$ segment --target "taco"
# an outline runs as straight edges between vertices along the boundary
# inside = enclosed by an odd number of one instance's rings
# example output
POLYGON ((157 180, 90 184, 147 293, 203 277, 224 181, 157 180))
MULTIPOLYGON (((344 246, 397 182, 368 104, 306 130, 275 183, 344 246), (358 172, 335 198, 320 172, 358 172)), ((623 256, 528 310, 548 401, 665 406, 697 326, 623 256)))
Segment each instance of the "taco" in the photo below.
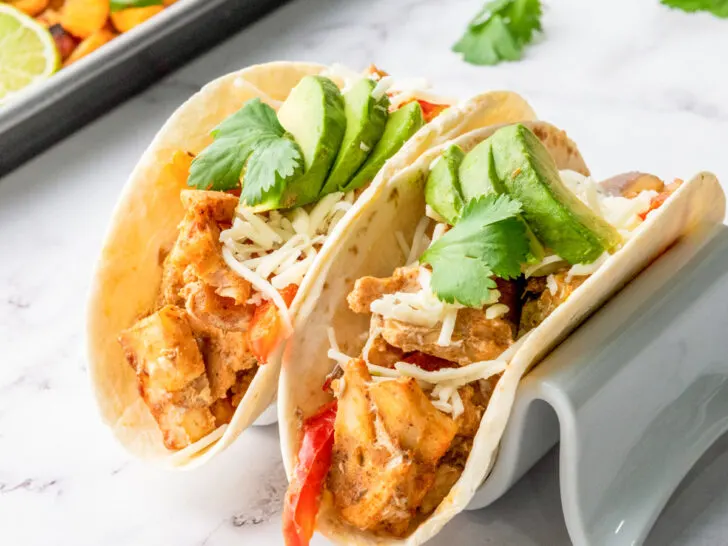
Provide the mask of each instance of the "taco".
POLYGON ((718 225, 725 215, 725 197, 714 175, 702 173, 688 181, 665 182, 647 173, 628 173, 596 184, 576 147, 563 132, 546 123, 536 122, 478 129, 428 151, 408 167, 382 181, 347 219, 329 261, 308 280, 311 306, 295 318, 306 325, 288 340, 279 385, 278 401, 283 457, 290 483, 284 505, 283 530, 287 545, 307 545, 315 528, 338 544, 421 544, 433 536, 467 504, 490 470, 522 376, 585 318, 683 234, 702 225, 718 225))
POLYGON ((452 101, 438 97, 371 67, 362 73, 314 64, 279 62, 250 67, 215 80, 181 106, 164 125, 135 168, 116 207, 98 265, 88 311, 88 340, 91 374, 101 415, 125 447, 138 456, 178 467, 199 464, 227 446, 269 406, 275 395, 279 366, 276 355, 307 295, 303 280, 322 263, 343 218, 385 173, 403 168, 430 147, 470 129, 470 124, 533 119, 533 112, 520 96, 504 92, 490 93, 451 108, 452 101))

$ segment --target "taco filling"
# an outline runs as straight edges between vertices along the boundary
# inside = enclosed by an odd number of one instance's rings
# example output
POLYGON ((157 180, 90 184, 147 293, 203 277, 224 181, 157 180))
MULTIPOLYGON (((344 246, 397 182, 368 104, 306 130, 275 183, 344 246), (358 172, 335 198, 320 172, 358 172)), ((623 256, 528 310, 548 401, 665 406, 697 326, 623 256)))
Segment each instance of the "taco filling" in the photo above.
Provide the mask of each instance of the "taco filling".
POLYGON ((501 128, 466 154, 456 146, 449 147, 431 165, 425 189, 427 207, 409 251, 411 262, 385 278, 358 278, 346 301, 353 312, 370 316, 369 329, 362 351, 354 357, 342 353, 337 345, 335 329, 331 328, 329 357, 337 363, 323 386, 334 400, 302 420, 300 449, 284 507, 284 534, 288 545, 309 544, 320 502, 325 502, 334 517, 357 529, 381 536, 400 538, 408 535, 441 504, 463 471, 490 398, 518 345, 639 229, 647 215, 662 204, 681 181, 668 186, 651 174, 629 173, 599 184, 578 172, 557 170, 554 160, 536 136, 522 124, 501 128))
MULTIPOLYGON (((339 221, 383 166, 420 128, 449 106, 419 99, 411 89, 403 89, 389 76, 373 67, 362 74, 347 73, 342 91, 329 76, 305 76, 276 109, 255 97, 212 130, 213 141, 195 157, 181 149, 168 167, 190 186, 179 193, 184 210, 176 238, 160 261, 162 275, 155 309, 118 335, 127 359, 137 375, 139 392, 162 431, 165 445, 170 451, 184 449, 230 421, 260 366, 265 364, 292 329, 288 310, 304 277, 339 221)), ((330 77, 342 80, 341 69, 330 77)))

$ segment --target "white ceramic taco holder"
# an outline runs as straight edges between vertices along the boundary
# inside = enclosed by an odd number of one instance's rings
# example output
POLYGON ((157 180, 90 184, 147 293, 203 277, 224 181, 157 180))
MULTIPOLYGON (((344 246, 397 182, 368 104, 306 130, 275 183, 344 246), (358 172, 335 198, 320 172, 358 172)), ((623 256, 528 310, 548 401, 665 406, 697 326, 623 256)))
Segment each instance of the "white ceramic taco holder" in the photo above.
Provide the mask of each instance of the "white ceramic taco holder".
POLYGON ((678 242, 597 312, 523 379, 494 466, 467 509, 481 509, 499 498, 560 440, 560 488, 565 521, 570 537, 576 546, 626 546, 642 543, 674 489, 696 461, 728 427, 728 227, 722 225, 709 233, 695 234, 678 242))

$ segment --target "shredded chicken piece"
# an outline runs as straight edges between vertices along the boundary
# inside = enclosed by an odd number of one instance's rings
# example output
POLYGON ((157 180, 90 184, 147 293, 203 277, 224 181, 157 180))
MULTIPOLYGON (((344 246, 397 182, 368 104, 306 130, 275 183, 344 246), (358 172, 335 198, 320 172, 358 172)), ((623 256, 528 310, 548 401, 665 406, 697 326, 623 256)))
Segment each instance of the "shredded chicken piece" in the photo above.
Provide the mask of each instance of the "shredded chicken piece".
POLYGON ((185 285, 181 292, 186 301, 186 309, 189 315, 205 326, 222 330, 246 331, 254 312, 255 306, 245 304, 239 305, 231 298, 220 296, 213 287, 198 281, 185 285))
POLYGON ((369 314, 371 303, 386 294, 398 292, 415 292, 420 289, 418 277, 419 273, 418 267, 403 267, 395 269, 392 277, 380 278, 367 276, 361 278, 356 281, 353 289, 346 299, 350 309, 356 313, 360 313, 369 314))
MULTIPOLYGON (((408 353, 417 351, 463 365, 477 361, 495 359, 513 343, 520 306, 518 300, 518 284, 514 281, 497 280, 498 288, 501 293, 501 301, 509 307, 507 315, 494 319, 486 319, 483 309, 460 309, 449 346, 438 345, 442 326, 441 322, 432 327, 414 325, 393 319, 384 319, 377 315, 372 315, 371 331, 379 331, 386 345, 377 340, 372 341, 372 349, 369 354, 378 360, 385 366, 398 354, 392 348, 408 353)), ((350 308, 356 313, 370 313, 371 303, 386 294, 398 292, 415 292, 420 289, 418 267, 402 267, 395 270, 393 276, 384 278, 366 277, 358 279, 347 299, 350 308)))
POLYGON ((174 246, 164 261, 159 303, 179 304, 180 293, 185 284, 199 281, 213 288, 215 293, 223 297, 232 299, 238 305, 244 305, 250 297, 251 284, 233 272, 222 259, 222 246, 219 240, 222 224, 231 224, 238 201, 235 196, 221 192, 194 190, 183 190, 180 195, 186 212, 179 228, 179 233, 174 246))
POLYGON ((449 346, 442 346, 437 343, 442 325, 438 324, 431 328, 424 326, 416 326, 392 319, 384 319, 381 335, 390 344, 406 352, 417 351, 463 365, 479 361, 495 359, 513 343, 513 324, 502 317, 494 319, 486 319, 483 310, 466 308, 460 309, 449 346))
POLYGON ((419 506, 435 478, 435 467, 437 460, 447 450, 458 428, 449 417, 437 411, 414 380, 405 379, 373 384, 364 360, 354 359, 343 366, 346 387, 339 397, 331 468, 327 480, 328 489, 333 493, 334 504, 346 521, 359 528, 376 532, 386 532, 396 536, 404 536, 408 531, 419 506))
POLYGON ((226 397, 228 391, 236 384, 238 371, 250 369, 256 367, 256 361, 254 357, 249 351, 247 337, 244 332, 227 332, 219 330, 210 330, 203 332, 197 332, 198 340, 204 359, 211 392, 214 399, 226 397))
POLYGON ((184 310, 173 306, 166 306, 155 313, 139 321, 130 328, 122 332, 119 339, 128 361, 137 374, 141 396, 149 407, 163 434, 165 445, 170 449, 180 449, 199 439, 215 429, 215 420, 208 407, 213 401, 205 371, 205 365, 184 310))

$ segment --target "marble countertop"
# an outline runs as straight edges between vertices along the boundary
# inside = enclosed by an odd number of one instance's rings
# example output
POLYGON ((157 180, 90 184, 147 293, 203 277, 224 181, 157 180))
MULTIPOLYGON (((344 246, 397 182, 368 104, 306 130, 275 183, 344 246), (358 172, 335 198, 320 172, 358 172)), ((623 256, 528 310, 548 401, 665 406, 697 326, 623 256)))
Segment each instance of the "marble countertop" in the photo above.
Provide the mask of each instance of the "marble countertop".
MULTIPOLYGON (((169 473, 130 460, 98 420, 88 383, 83 345, 85 294, 110 211, 129 172, 155 132, 176 107, 204 83, 224 73, 256 62, 289 59, 341 62, 357 68, 372 62, 399 76, 425 76, 443 93, 465 96, 487 89, 510 88, 527 96, 541 117, 569 130, 597 177, 639 168, 666 177, 686 177, 703 168, 728 178, 728 104, 725 100, 728 21, 666 10, 655 0, 546 0, 545 35, 522 62, 490 67, 472 67, 460 61, 449 49, 482 0, 358 0, 298 0, 289 4, 110 113, 0 181, 0 543, 18 545, 193 546, 280 543, 280 501, 286 485, 274 426, 248 431, 231 449, 197 472, 169 473)), ((494 506, 458 516, 431 544, 556 545, 569 543, 560 508, 558 486, 558 455, 555 449, 494 506)), ((653 545, 723 545, 728 541, 728 437, 724 437, 703 457, 672 498, 647 542, 653 545)))

